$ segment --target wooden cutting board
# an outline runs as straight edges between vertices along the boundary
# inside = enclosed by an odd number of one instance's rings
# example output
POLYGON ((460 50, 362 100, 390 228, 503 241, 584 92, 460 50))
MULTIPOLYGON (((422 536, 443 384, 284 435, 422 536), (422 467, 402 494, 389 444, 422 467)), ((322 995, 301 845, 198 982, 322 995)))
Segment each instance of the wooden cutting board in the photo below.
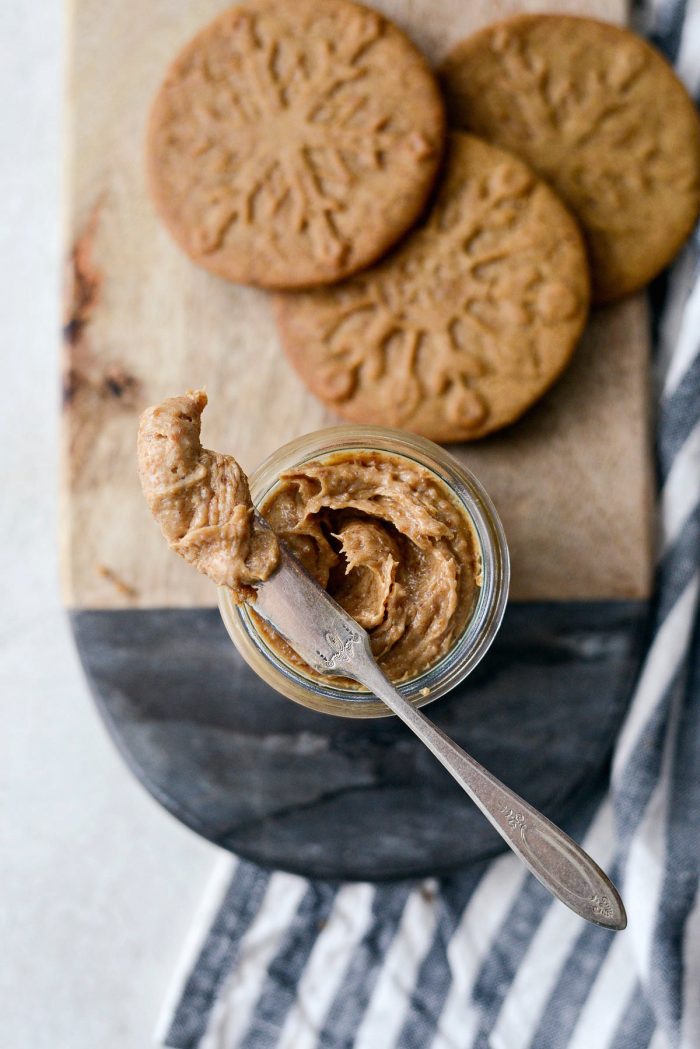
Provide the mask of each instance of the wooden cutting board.
MULTIPOLYGON (((233 453, 247 470, 291 437, 337 422, 303 387, 281 352, 265 293, 228 284, 196 268, 176 247, 158 221, 146 193, 143 158, 144 127, 149 104, 170 58, 195 30, 225 6, 220 0, 74 0, 69 71, 67 213, 68 300, 65 333, 62 558, 65 597, 70 607, 111 609, 213 605, 213 587, 168 551, 146 510, 135 475, 134 444, 138 414, 144 406, 194 386, 206 386, 211 399, 203 427, 208 446, 233 453)), ((517 600, 638 599, 648 595, 651 567, 648 326, 644 303, 639 297, 595 313, 571 367, 556 389, 516 427, 480 443, 453 449, 478 475, 493 497, 504 520, 513 562, 512 598, 517 600)), ((553 9, 588 13, 619 22, 626 16, 622 0, 522 4, 467 0, 379 0, 375 5, 395 19, 436 63, 449 46, 476 27, 514 10, 553 9)))
MULTIPOLYGON (((73 0, 69 85, 67 249, 69 288, 65 334, 62 553, 64 584, 76 641, 97 702, 121 751, 146 788, 179 819, 214 842, 265 865, 326 877, 383 879, 439 873, 494 854, 504 843, 420 743, 394 718, 358 722, 320 715, 282 699, 246 666, 229 640, 214 604, 214 588, 168 551, 140 496, 135 467, 135 432, 142 407, 192 386, 206 385, 210 396, 203 433, 208 446, 234 453, 248 471, 283 441, 336 421, 305 391, 281 354, 265 294, 224 283, 196 268, 176 248, 157 220, 144 188, 143 141, 147 108, 170 57, 191 34, 224 6, 225 0, 73 0)), ((572 365, 556 389, 517 426, 480 444, 453 449, 484 481, 503 517, 513 558, 513 598, 495 645, 473 675, 430 710, 431 719, 556 821, 594 797, 638 667, 650 573, 649 337, 645 307, 639 298, 595 314, 572 365)), ((395 18, 435 62, 461 36, 517 6, 485 0, 378 0, 377 6, 395 18)), ((516 5, 585 12, 620 21, 625 16, 622 0, 516 5)))

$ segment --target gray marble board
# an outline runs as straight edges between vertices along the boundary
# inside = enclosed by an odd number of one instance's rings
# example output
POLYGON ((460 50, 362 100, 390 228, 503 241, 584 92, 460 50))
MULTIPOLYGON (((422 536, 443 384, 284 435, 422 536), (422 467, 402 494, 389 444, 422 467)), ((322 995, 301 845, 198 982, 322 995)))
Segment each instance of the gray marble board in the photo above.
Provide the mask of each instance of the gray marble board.
MULTIPOLYGON (((444 873, 498 852, 503 844, 484 818, 419 742, 394 718, 355 721, 316 713, 288 701, 266 686, 243 662, 230 642, 216 609, 75 611, 71 617, 78 648, 101 712, 122 754, 145 787, 177 818, 213 842, 264 865, 324 878, 381 880, 444 873)), ((600 785, 617 729, 625 711, 643 645, 647 604, 636 602, 527 603, 510 605, 497 640, 477 670, 454 692, 425 709, 431 718, 518 792, 556 821, 600 785)))

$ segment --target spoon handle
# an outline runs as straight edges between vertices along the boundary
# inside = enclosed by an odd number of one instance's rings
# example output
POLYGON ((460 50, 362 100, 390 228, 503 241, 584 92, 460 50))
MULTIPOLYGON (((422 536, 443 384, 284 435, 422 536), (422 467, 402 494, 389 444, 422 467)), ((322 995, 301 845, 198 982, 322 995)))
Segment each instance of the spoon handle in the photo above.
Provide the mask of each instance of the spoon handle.
MULTIPOLYGON (((555 896, 583 918, 609 929, 620 930, 626 927, 625 909, 616 889, 597 865, 574 841, 480 765, 395 690, 374 661, 367 633, 312 579, 285 546, 280 543, 280 564, 272 576, 258 587, 255 610, 273 626, 311 666, 321 673, 347 675, 365 685, 407 724, 464 789, 503 838, 536 877, 555 896)), ((260 527, 267 527, 261 518, 260 527)))
POLYGON ((612 930, 623 930, 627 923, 624 906, 616 888, 601 869, 577 843, 493 775, 457 745, 422 713, 398 693, 373 662, 363 659, 361 668, 356 664, 353 669, 354 675, 392 710, 421 740, 462 787, 511 848, 540 882, 557 898, 585 920, 612 930))

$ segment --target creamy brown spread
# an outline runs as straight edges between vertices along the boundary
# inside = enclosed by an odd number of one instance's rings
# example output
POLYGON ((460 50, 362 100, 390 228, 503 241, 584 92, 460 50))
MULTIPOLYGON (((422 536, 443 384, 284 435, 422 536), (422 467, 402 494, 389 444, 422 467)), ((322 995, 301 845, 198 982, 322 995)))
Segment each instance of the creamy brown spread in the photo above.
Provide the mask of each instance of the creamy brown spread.
MULTIPOLYGON (((481 581, 481 562, 478 541, 465 511, 451 497, 446 488, 430 471, 409 459, 380 452, 353 450, 309 463, 283 474, 261 509, 274 531, 285 540, 310 573, 370 635, 372 650, 381 668, 394 682, 413 677, 435 664, 455 644, 471 614, 481 581)), ((300 666, 302 662, 285 642, 265 629, 266 640, 287 661, 300 666)))
POLYGON ((141 417, 138 435, 138 467, 142 488, 150 508, 171 548, 218 585, 228 587, 238 602, 254 598, 253 584, 269 578, 278 563, 279 549, 275 536, 255 522, 246 475, 232 457, 204 449, 200 442, 201 416, 208 399, 204 391, 194 391, 183 396, 172 398, 146 410, 141 417))
MULTIPOLYGON (((285 540, 310 573, 370 635, 372 649, 382 670, 395 682, 411 678, 431 667, 453 646, 471 615, 482 579, 479 546, 469 518, 434 474, 408 458, 379 452, 356 450, 337 454, 284 473, 261 508, 273 532, 256 522, 246 476, 232 457, 203 449, 200 438, 201 416, 208 397, 197 390, 147 409, 142 415, 138 435, 139 476, 147 502, 171 548, 220 586, 230 588, 236 602, 254 601, 256 584, 270 577, 279 560, 278 536, 285 540)), ((256 617, 269 645, 290 664, 306 667, 294 651, 256 617)))

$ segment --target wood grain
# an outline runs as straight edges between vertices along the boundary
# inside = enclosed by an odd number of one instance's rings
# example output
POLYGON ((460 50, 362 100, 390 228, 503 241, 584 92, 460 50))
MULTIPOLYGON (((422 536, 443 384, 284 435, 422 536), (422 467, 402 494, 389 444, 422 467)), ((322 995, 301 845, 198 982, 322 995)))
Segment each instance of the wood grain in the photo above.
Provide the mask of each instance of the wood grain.
MULTIPOLYGON (((137 415, 145 405, 193 386, 206 386, 210 396, 203 436, 209 446, 234 453, 247 471, 287 439, 337 421, 303 387, 282 356, 265 295, 228 284, 196 268, 176 247, 158 221, 146 193, 143 159, 144 128, 149 104, 170 57, 198 27, 224 7, 220 0, 125 0, 118 4, 94 0, 73 0, 68 92, 66 238, 68 275, 65 338, 61 549, 66 603, 79 608, 206 606, 215 603, 211 585, 166 549, 141 497, 135 470, 134 447, 137 415)), ((648 445, 648 329, 644 304, 639 298, 595 314, 571 369, 553 392, 518 426, 483 443, 454 450, 484 481, 503 515, 513 558, 514 599, 636 598, 648 595, 651 563, 650 522, 651 461, 648 445)), ((625 4, 617 0, 543 4, 456 0, 383 0, 375 5, 393 17, 435 62, 464 34, 513 10, 560 9, 623 21, 625 4)))

